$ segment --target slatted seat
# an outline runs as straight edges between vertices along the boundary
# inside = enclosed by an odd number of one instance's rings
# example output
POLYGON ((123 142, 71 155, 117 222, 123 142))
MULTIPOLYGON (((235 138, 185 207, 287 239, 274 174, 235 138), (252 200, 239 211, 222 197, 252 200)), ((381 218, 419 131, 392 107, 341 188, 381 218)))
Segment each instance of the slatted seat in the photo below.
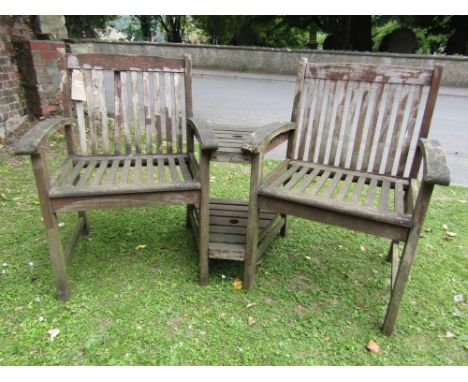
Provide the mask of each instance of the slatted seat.
POLYGON ((251 155, 252 169, 246 251, 244 287, 251 288, 254 282, 255 268, 258 258, 259 212, 265 210, 283 214, 285 220, 288 214, 391 239, 388 258, 391 262, 391 295, 382 331, 388 336, 392 332, 434 185, 449 185, 449 172, 443 151, 438 142, 427 139, 442 72, 441 68, 427 69, 355 64, 315 64, 301 58, 298 73, 291 122, 271 125, 256 131, 244 142, 243 150, 251 155), (286 159, 267 176, 263 176, 263 157, 269 147, 288 141, 286 159), (422 186, 418 187, 417 177, 423 162, 422 186), (399 243, 405 243, 400 260, 399 243))
POLYGON ((338 213, 367 218, 371 217, 377 221, 407 227, 411 227, 411 215, 405 212, 405 195, 409 185, 408 180, 367 173, 363 173, 341 168, 300 161, 288 161, 282 166, 276 168, 259 188, 258 193, 265 196, 278 198, 325 209, 338 213))
POLYGON ((192 66, 190 56, 180 59, 124 55, 70 54, 61 51, 59 61, 64 116, 51 118, 40 122, 29 131, 16 146, 16 155, 31 155, 49 248, 49 253, 54 273, 58 297, 65 300, 69 295, 69 285, 66 269, 66 263, 79 236, 90 232, 86 210, 98 208, 138 207, 154 204, 186 204, 188 216, 198 206, 200 212, 199 229, 200 283, 206 283, 208 271, 208 247, 209 225, 208 218, 209 156, 217 147, 215 136, 202 121, 192 118, 192 66), (49 175, 45 146, 51 133, 63 129, 68 155, 56 174, 49 175), (78 219, 67 247, 62 248, 57 221, 57 212, 78 211, 78 219), (195 138, 199 141, 200 154, 197 161, 194 143, 195 138))
POLYGON ((55 182, 49 192, 50 198, 74 196, 138 193, 177 190, 196 190, 201 188, 200 182, 195 179, 189 169, 189 155, 138 155, 130 157, 124 156, 112 156, 69 157, 59 171, 55 182))

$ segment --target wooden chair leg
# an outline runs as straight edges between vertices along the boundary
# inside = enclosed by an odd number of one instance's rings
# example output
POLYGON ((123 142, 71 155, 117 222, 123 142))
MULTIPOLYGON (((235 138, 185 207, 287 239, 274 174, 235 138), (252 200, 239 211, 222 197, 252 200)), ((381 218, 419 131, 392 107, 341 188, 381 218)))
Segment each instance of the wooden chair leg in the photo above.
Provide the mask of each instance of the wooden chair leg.
POLYGON ((83 218, 84 222, 81 232, 84 235, 89 235, 90 231, 89 221, 87 215, 85 211, 81 211, 77 213, 79 218, 83 218))
POLYGON ((192 228, 191 220, 190 218, 190 214, 192 213, 194 206, 195 205, 189 204, 186 207, 186 227, 190 229, 192 228))
POLYGON ((261 155, 254 155, 251 159, 251 173, 249 199, 248 217, 247 228, 246 243, 244 263, 244 276, 243 285, 244 289, 253 289, 255 282, 255 277, 256 265, 258 257, 259 218, 260 212, 258 205, 258 201, 257 192, 259 183, 261 179, 262 169, 262 159, 261 155))
POLYGON ((288 233, 288 216, 284 214, 281 214, 281 215, 284 219, 284 223, 280 231, 280 235, 283 237, 286 237, 288 233))
POLYGON ((200 172, 201 192, 200 203, 199 226, 199 255, 200 277, 200 284, 205 286, 208 282, 209 266, 208 248, 209 242, 209 163, 209 153, 201 153, 200 160, 200 172))
POLYGON ((256 264, 258 256, 258 244, 259 222, 259 209, 257 208, 256 197, 254 201, 250 199, 248 216, 248 220, 246 240, 246 245, 244 263, 244 274, 243 287, 248 290, 253 288, 255 284, 255 278, 256 264))
MULTIPOLYGON (((417 198, 415 210, 413 216, 413 225, 411 229, 407 240, 404 246, 403 252, 396 275, 394 280, 390 298, 385 319, 382 328, 383 335, 391 335, 393 331, 399 308, 403 295, 405 287, 409 277, 411 267, 418 243, 433 187, 433 185, 423 183, 421 187, 417 198)), ((396 256, 393 256, 394 260, 397 261, 396 256)), ((395 247, 392 251, 396 251, 395 247)))
POLYGON ((398 242, 394 241, 392 241, 390 245, 388 253, 386 259, 387 262, 392 262, 393 254, 393 250, 395 245, 398 246, 398 242))

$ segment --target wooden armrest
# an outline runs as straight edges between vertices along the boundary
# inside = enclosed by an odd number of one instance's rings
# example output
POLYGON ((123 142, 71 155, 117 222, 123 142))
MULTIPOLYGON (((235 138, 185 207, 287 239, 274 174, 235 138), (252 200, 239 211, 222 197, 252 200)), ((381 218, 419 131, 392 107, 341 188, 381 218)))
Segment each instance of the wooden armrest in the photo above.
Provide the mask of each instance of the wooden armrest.
POLYGON ((247 138, 244 141, 243 145, 241 146, 242 150, 247 151, 252 154, 257 154, 263 152, 268 146, 271 141, 276 137, 280 135, 288 132, 296 128, 296 124, 293 122, 275 122, 261 127, 254 132, 247 138))
POLYGON ((422 181, 427 183, 448 186, 450 183, 450 173, 443 148, 437 140, 432 140, 423 138, 419 138, 418 147, 421 151, 423 158, 424 165, 422 181))
POLYGON ((216 137, 214 133, 209 126, 206 121, 198 118, 188 118, 187 121, 187 126, 193 130, 200 144, 201 150, 214 150, 218 149, 218 143, 216 137))
POLYGON ((39 122, 25 134, 15 146, 14 151, 15 155, 30 155, 37 154, 39 149, 42 145, 44 141, 48 139, 49 135, 54 131, 67 125, 70 125, 72 122, 71 118, 59 117, 54 117, 39 122))

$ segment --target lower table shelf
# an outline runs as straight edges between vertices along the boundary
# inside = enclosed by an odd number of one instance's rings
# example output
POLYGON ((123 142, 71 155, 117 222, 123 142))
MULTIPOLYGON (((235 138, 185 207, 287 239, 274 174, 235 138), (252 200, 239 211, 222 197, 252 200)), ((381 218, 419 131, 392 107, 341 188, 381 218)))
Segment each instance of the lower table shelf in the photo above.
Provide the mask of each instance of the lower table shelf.
MULTIPOLYGON (((209 238, 209 259, 218 259, 240 261, 244 262, 248 215, 248 202, 238 200, 210 199, 209 214, 210 223, 209 238)), ((260 256, 271 242, 279 233, 285 222, 285 218, 279 214, 276 214, 272 212, 262 211, 260 215, 260 225, 258 247, 260 256)), ((197 241, 198 239, 198 209, 194 209, 190 215, 190 221, 197 241)))

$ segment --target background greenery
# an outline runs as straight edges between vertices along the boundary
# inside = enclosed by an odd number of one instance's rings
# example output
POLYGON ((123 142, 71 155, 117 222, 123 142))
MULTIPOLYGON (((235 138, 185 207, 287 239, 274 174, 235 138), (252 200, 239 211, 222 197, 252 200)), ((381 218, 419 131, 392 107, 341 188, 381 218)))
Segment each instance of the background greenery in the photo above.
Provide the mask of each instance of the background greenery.
POLYGON ((417 44, 414 53, 433 54, 431 53, 467 54, 468 16, 425 15, 421 16, 375 16, 341 15, 323 16, 316 15, 308 16, 237 15, 226 15, 210 16, 132 15, 130 16, 66 16, 67 27, 71 37, 98 37, 98 31, 110 26, 124 33, 129 40, 135 40, 179 42, 201 42, 210 44, 254 46, 288 48, 319 48, 341 50, 370 51, 381 51, 387 49, 382 43, 386 36, 400 28, 407 28, 416 34, 417 44))

